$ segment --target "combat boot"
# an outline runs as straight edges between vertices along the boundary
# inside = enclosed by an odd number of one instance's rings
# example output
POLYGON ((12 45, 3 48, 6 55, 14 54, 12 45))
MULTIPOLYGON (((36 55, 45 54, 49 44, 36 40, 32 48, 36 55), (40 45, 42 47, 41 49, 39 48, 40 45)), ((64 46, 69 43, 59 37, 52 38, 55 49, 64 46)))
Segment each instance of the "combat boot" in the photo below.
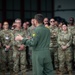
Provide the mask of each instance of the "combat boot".
POLYGON ((61 71, 59 74, 60 75, 64 75, 61 71))
POLYGON ((71 70, 70 72, 69 70, 69 75, 73 75, 71 70))
POLYGON ((18 75, 18 73, 13 72, 13 75, 18 75))
POLYGON ((10 75, 14 75, 14 72, 12 71, 10 71, 10 75))
POLYGON ((59 69, 56 69, 56 74, 59 74, 60 73, 59 69))
POLYGON ((26 75, 26 73, 22 73, 22 75, 26 75))
POLYGON ((15 74, 13 75, 17 75, 19 74, 15 74))
POLYGON ((5 71, 4 72, 3 70, 2 75, 5 75, 5 71))

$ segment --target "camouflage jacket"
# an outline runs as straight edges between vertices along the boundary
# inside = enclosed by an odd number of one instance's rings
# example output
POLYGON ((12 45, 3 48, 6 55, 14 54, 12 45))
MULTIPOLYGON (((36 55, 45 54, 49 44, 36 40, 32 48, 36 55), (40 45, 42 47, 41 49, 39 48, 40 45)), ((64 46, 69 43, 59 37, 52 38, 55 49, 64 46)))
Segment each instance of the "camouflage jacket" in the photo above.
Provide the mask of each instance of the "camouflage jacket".
POLYGON ((62 31, 62 32, 58 34, 58 42, 59 46, 67 46, 67 47, 71 46, 72 42, 72 34, 68 31, 64 32, 66 31, 62 31))
POLYGON ((34 33, 35 25, 34 27, 33 25, 29 27, 28 30, 30 36, 32 37, 33 31, 34 33))
POLYGON ((75 26, 72 26, 68 25, 68 29, 73 35, 73 32, 72 32, 75 27, 75 26))
POLYGON ((50 26, 50 47, 58 47, 57 39, 58 37, 58 29, 55 25, 54 27, 50 26))
POLYGON ((20 41, 15 41, 15 37, 20 34, 22 37, 25 37, 26 35, 24 31, 23 30, 23 29, 18 30, 14 29, 13 32, 14 37, 13 40, 13 46, 19 48, 20 45, 22 45, 22 42, 20 41))
POLYGON ((73 39, 73 43, 75 46, 75 26, 73 30, 72 28, 72 33, 73 39))
POLYGON ((30 33, 28 29, 27 30, 23 29, 23 31, 25 34, 25 36, 26 38, 30 36, 30 33))
POLYGON ((12 41, 13 43, 13 34, 11 30, 2 30, 0 35, 1 39, 1 44, 2 42, 3 47, 7 45, 12 46, 13 45, 12 41))

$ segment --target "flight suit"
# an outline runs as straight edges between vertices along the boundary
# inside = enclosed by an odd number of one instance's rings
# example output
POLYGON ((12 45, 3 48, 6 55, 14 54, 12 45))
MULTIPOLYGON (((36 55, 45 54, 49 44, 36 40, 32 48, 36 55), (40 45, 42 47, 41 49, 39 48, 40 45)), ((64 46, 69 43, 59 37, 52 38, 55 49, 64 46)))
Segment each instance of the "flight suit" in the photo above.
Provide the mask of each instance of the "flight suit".
POLYGON ((22 41, 25 45, 32 46, 33 47, 32 54, 32 61, 33 71, 33 75, 54 75, 53 69, 51 61, 50 53, 49 49, 50 39, 50 32, 48 28, 47 29, 44 25, 40 25, 34 29, 34 33, 32 35, 32 39, 28 39, 24 38, 22 41))

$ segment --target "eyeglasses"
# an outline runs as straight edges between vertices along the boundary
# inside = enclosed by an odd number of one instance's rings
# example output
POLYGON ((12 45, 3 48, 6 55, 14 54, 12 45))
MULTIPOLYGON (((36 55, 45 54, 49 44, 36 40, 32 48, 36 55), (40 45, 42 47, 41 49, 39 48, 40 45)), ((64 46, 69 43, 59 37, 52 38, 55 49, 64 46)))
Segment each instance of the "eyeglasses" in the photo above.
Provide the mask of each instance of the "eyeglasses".
POLYGON ((71 20, 69 21, 73 21, 75 20, 71 20))

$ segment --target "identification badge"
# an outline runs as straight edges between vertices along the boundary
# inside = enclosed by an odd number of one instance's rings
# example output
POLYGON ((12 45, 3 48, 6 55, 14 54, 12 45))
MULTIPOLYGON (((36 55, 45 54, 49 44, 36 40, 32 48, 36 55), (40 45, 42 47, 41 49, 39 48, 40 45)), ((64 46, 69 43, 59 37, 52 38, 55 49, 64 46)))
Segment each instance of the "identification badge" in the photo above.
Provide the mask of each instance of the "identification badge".
POLYGON ((6 40, 9 40, 9 37, 5 37, 6 40))

